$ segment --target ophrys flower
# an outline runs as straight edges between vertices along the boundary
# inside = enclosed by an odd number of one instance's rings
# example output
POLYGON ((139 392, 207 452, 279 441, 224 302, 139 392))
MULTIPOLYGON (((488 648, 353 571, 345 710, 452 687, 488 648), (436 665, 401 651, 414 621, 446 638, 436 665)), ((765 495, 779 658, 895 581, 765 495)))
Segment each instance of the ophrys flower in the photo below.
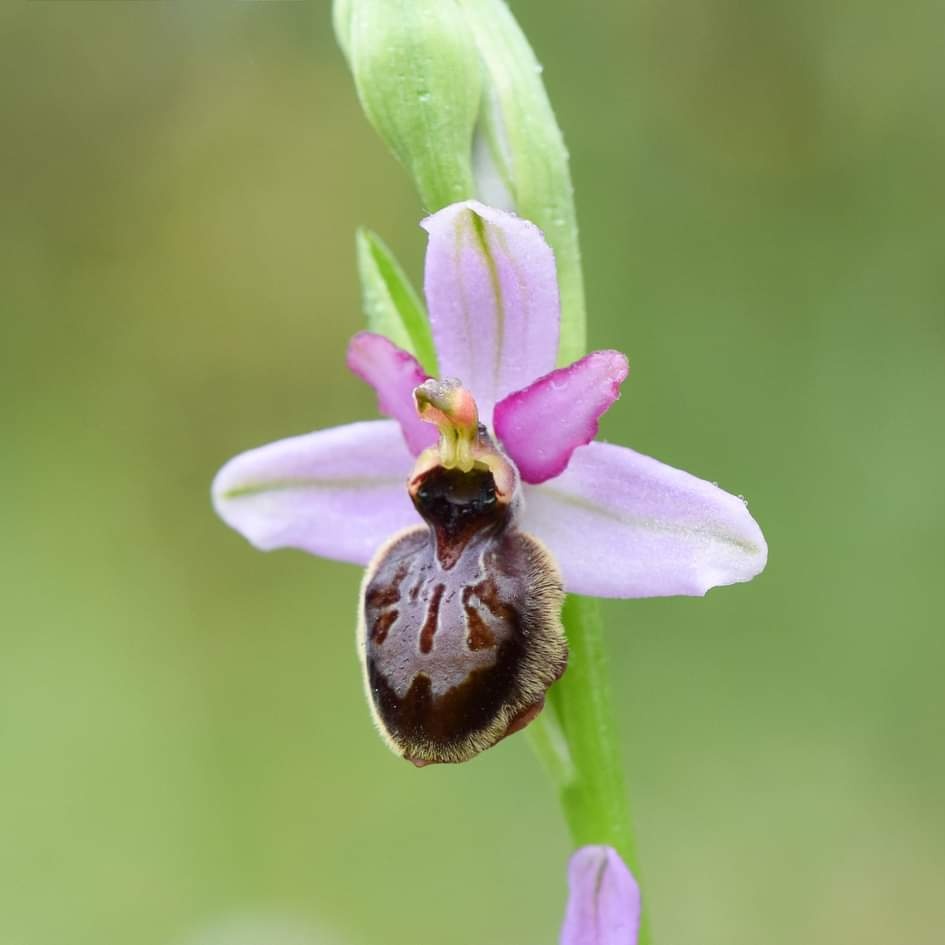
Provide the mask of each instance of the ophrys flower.
POLYGON ((767 545, 743 501, 702 480, 625 448, 594 441, 600 416, 614 403, 627 373, 627 359, 616 351, 598 351, 557 370, 559 307, 553 255, 537 227, 515 216, 470 201, 448 206, 423 222, 429 234, 425 288, 440 377, 455 381, 434 383, 413 356, 377 334, 361 333, 351 341, 347 364, 378 391, 380 410, 395 419, 355 423, 274 443, 233 458, 218 474, 212 490, 218 514, 261 549, 286 547, 364 565, 382 549, 369 571, 361 613, 366 680, 376 715, 393 748, 416 762, 464 760, 528 721, 541 707, 541 695, 562 670, 563 640, 556 612, 561 590, 592 596, 635 597, 703 594, 713 586, 748 580, 764 567, 767 545), (425 483, 439 501, 475 509, 476 526, 443 557, 444 538, 437 538, 437 511, 420 492, 425 483), (462 568, 450 573, 473 537, 484 542, 462 568), (501 543, 514 533, 516 547, 534 549, 520 561, 501 543), (448 704, 466 721, 463 732, 445 718, 448 704), (522 667, 540 651, 544 668, 537 673, 522 667), (502 640, 513 640, 517 655, 503 659, 502 640), (384 646, 389 656, 385 670, 376 656, 384 646), (470 723, 472 704, 481 713, 470 723), (481 622, 489 634, 474 632, 481 622))

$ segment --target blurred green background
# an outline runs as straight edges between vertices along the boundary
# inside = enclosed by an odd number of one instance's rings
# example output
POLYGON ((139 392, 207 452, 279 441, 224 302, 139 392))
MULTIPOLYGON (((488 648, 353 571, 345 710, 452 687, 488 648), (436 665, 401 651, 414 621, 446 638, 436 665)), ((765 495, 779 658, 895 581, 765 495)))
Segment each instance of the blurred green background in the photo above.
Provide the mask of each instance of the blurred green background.
MULTIPOLYGON (((512 738, 467 766, 417 771, 388 754, 370 725, 353 644, 357 569, 287 552, 261 556, 213 517, 207 495, 212 473, 234 452, 283 436, 375 414, 372 394, 343 369, 345 341, 361 324, 352 247, 357 223, 375 227, 419 277, 422 211, 404 175, 366 125, 330 31, 328 3, 12 3, 0 8, 2 248, 2 634, 0 638, 0 945, 547 945, 558 940, 568 842, 552 793, 524 738, 512 738)), ((607 603, 608 640, 649 910, 658 945, 941 944, 945 935, 945 696, 943 690, 945 239, 942 5, 923 0, 896 9, 870 0, 692 0, 574 5, 522 0, 513 4, 537 51, 574 160, 593 344, 628 351, 632 375, 603 433, 746 495, 771 544, 768 570, 752 584, 714 591, 708 598, 607 603)))

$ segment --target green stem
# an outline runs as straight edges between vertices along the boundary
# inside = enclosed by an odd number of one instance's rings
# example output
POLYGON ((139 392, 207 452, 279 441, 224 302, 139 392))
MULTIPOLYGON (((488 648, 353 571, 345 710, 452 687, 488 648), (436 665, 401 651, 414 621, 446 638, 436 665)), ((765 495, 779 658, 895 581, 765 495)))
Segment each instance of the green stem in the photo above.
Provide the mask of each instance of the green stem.
POLYGON ((626 789, 618 755, 612 705, 603 647, 602 628, 598 605, 595 600, 571 596, 567 598, 563 615, 569 646, 569 664, 566 674, 550 693, 566 738, 575 772, 574 778, 563 790, 561 800, 575 842, 579 845, 604 843, 616 847, 632 870, 635 865, 626 789))
MULTIPOLYGON (((540 725, 532 737, 533 746, 554 780, 575 846, 606 844, 617 850, 639 881, 639 872, 632 833, 627 791, 619 755, 604 647, 599 605, 597 600, 570 595, 566 600, 563 616, 569 647, 569 665, 564 677, 549 691, 549 706, 531 728, 540 725)), ((648 945, 650 939, 645 922, 641 927, 637 945, 648 945)))

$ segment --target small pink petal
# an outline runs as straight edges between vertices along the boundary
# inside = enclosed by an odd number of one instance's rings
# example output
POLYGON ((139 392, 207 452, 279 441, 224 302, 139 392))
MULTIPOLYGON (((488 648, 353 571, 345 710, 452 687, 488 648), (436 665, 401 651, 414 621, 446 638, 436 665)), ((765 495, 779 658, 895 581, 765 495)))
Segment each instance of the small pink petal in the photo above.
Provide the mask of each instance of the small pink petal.
POLYGON ((212 486, 213 505, 222 519, 262 551, 291 546, 324 557, 365 565, 377 548, 396 531, 421 521, 407 495, 406 482, 413 464, 397 424, 391 420, 359 422, 279 441, 238 455, 221 467, 212 486))
POLYGON ((571 858, 568 871, 569 897, 559 945, 636 945, 640 916, 640 895, 637 883, 618 853, 609 846, 585 846, 576 851, 571 858))
POLYGON ((560 475, 566 468, 575 449, 592 441, 597 435, 600 418, 620 395, 620 385, 628 375, 628 361, 622 353, 610 350, 594 352, 567 367, 555 370, 499 402, 494 411, 494 429, 526 482, 540 483, 560 475))
POLYGON ((766 567, 767 547, 763 534, 742 500, 710 483, 624 447, 597 442, 576 449, 566 470, 554 480, 526 488, 523 529, 543 541, 559 565, 567 592, 590 596, 633 598, 678 595, 701 596, 712 587, 750 580, 766 567))
POLYGON ((429 235, 425 272, 425 290, 441 376, 458 378, 475 395, 483 421, 489 424, 496 402, 554 368, 559 338, 560 308, 554 256, 541 231, 531 222, 471 200, 447 206, 422 222, 429 235))
POLYGON ((419 363, 411 354, 401 349, 383 335, 364 331, 355 335, 349 344, 347 355, 347 365, 351 371, 374 388, 378 395, 379 411, 399 421, 406 443, 415 456, 437 441, 437 431, 419 418, 412 394, 413 390, 428 377, 419 363))

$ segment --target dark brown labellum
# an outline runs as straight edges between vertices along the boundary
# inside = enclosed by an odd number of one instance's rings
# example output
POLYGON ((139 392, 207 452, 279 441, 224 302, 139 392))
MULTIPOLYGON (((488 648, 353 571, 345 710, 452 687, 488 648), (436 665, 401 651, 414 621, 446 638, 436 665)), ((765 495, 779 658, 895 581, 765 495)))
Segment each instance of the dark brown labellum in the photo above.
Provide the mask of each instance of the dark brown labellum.
POLYGON ((415 505, 428 524, 403 531, 378 552, 364 579, 359 617, 359 639, 363 657, 366 686, 378 724, 393 749, 416 764, 465 761, 527 724, 541 710, 547 688, 565 672, 568 651, 559 615, 564 595, 560 574, 550 555, 537 540, 517 529, 509 503, 497 497, 493 473, 477 467, 466 473, 437 466, 425 473, 411 489, 415 505))

